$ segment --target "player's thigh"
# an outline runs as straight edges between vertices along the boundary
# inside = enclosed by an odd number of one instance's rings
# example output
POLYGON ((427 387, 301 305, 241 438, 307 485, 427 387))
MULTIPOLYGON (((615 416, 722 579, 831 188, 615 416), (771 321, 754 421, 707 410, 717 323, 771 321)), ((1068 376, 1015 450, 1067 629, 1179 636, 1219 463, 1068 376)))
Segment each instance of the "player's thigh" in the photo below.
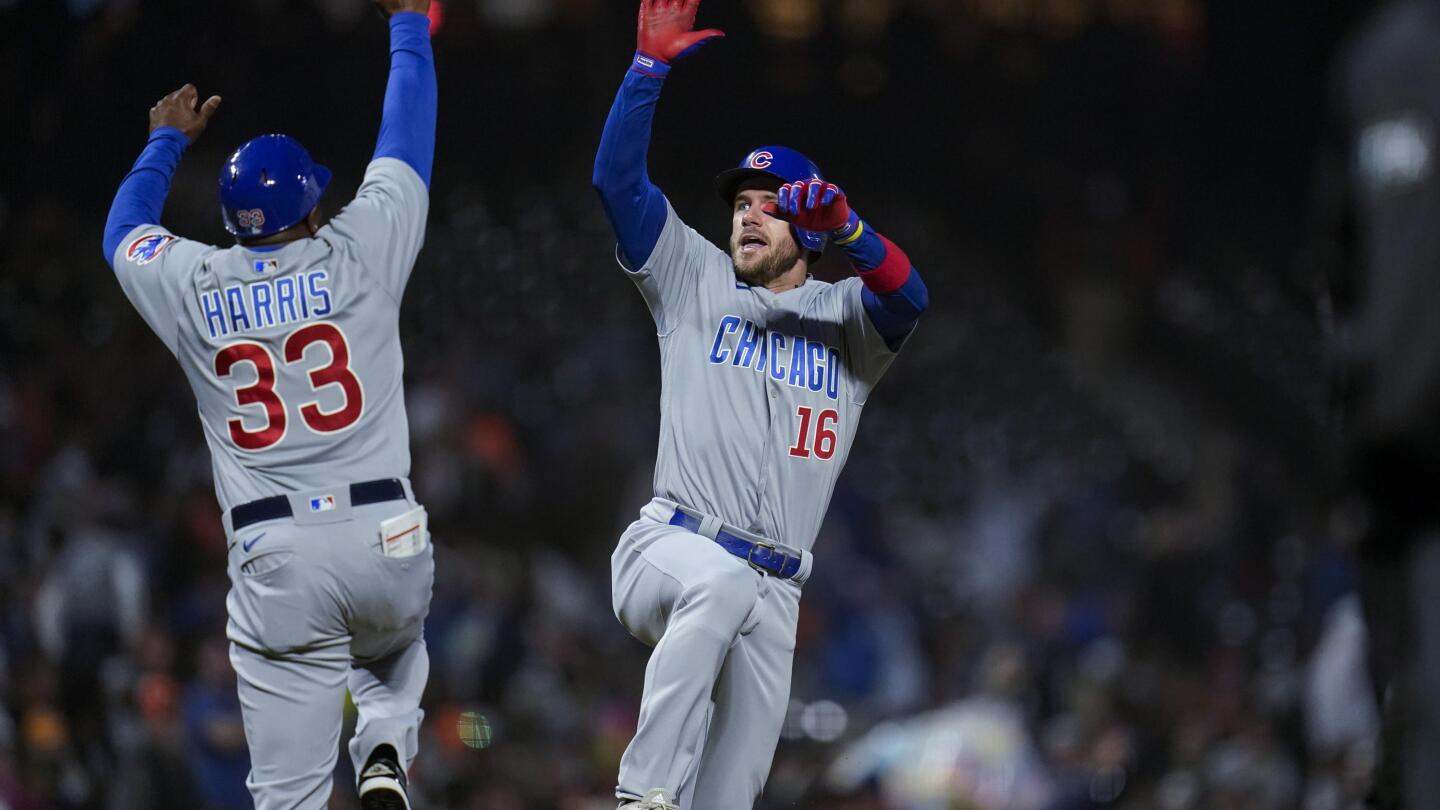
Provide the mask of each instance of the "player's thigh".
POLYGON ((768 579, 759 621, 752 632, 738 638, 727 657, 716 683, 711 721, 698 772, 695 795, 697 807, 749 807, 764 785, 780 735, 789 700, 798 613, 799 589, 792 584, 768 579))
POLYGON ((641 641, 653 646, 664 632, 672 614, 686 594, 736 571, 749 572, 748 568, 714 542, 684 529, 661 524, 636 523, 626 532, 612 557, 612 606, 617 617, 626 628, 641 641))
POLYGON ((337 647, 299 655, 271 656, 231 644, 231 661, 235 670, 252 770, 247 781, 258 810, 307 810, 324 807, 329 797, 338 750, 349 661, 348 649, 337 647))

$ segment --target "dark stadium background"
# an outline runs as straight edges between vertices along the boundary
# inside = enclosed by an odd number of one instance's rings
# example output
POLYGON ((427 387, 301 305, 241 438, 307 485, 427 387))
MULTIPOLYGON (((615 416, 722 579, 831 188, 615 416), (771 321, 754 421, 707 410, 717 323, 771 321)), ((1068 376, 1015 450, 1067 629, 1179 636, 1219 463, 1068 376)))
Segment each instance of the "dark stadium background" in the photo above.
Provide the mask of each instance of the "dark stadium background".
MULTIPOLYGON (((690 224, 719 239, 728 225, 710 179, 759 143, 782 142, 809 152, 873 224, 906 248, 931 288, 933 306, 871 403, 821 537, 800 627, 792 707, 762 808, 1345 808, 1365 790, 1374 720, 1366 685, 1333 674, 1358 653, 1346 531, 1326 499, 1332 457, 1327 375, 1306 222, 1330 59, 1365 4, 1174 0, 705 0, 700 21, 730 35, 677 67, 665 87, 651 151, 651 173, 690 224)), ((214 183, 221 159, 242 140, 269 130, 296 135, 338 178, 323 203, 333 212, 353 192, 374 144, 387 65, 384 27, 363 0, 0 0, 0 610, 0 809, 246 808, 244 751, 224 644, 224 541, 192 398, 174 361, 128 305, 100 254, 101 228, 112 193, 144 142, 148 106, 187 80, 226 100, 180 167, 164 217, 171 229, 223 243, 214 183)), ((416 491, 429 507, 440 563, 428 635, 433 663, 416 806, 469 810, 602 809, 635 717, 646 650, 623 633, 608 607, 608 552, 647 494, 658 419, 657 351, 643 302, 612 263, 609 230, 589 182, 592 151, 633 45, 633 0, 452 0, 436 43, 441 103, 429 236, 405 298, 403 324, 416 491), (485 717, 489 746, 467 748, 455 732, 462 711, 485 717)), ((333 808, 355 807, 343 762, 333 808)))

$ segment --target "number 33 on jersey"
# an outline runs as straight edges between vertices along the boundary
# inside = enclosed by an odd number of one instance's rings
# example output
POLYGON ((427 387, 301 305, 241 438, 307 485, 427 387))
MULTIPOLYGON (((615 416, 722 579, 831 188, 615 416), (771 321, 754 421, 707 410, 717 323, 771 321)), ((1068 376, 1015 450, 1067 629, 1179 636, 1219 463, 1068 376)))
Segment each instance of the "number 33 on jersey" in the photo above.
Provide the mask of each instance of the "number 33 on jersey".
MULTIPOLYGON (((353 426, 362 417, 364 406, 363 386, 350 367, 350 351, 345 335, 336 324, 321 322, 302 327, 288 334, 282 343, 284 370, 304 361, 311 346, 328 347, 328 357, 324 364, 308 371, 308 378, 315 394, 327 386, 337 386, 340 403, 327 411, 316 398, 298 405, 298 414, 309 429, 319 433, 333 433, 353 426)), ((227 345, 215 354, 214 373, 221 379, 238 377, 237 366, 245 362, 253 368, 254 382, 235 389, 236 406, 260 406, 256 409, 263 418, 263 425, 255 429, 246 429, 243 419, 231 417, 227 422, 230 438, 238 449, 254 451, 270 449, 285 438, 289 423, 286 404, 276 391, 277 382, 275 357, 265 345, 247 340, 227 345)))

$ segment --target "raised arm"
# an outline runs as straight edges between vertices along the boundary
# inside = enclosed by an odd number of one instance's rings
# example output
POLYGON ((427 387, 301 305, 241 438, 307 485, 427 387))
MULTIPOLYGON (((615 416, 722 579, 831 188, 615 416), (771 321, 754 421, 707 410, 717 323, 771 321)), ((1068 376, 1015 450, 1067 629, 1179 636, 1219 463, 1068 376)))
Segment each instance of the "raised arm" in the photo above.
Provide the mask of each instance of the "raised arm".
POLYGON ((898 348, 913 329, 928 305, 928 290, 906 255, 899 247, 869 226, 850 208, 845 194, 837 185, 816 180, 786 184, 779 189, 776 202, 766 205, 765 212, 791 222, 801 228, 829 233, 832 242, 844 250, 865 286, 862 295, 865 309, 875 327, 892 351, 898 348))
POLYGON ((599 193, 627 265, 638 270, 647 262, 664 228, 666 213, 665 196, 648 177, 647 154, 655 107, 671 62, 724 33, 715 29, 692 31, 700 0, 641 0, 637 26, 637 50, 608 116, 597 153, 592 182, 599 193))
POLYGON ((389 16, 391 65, 384 102, 381 127, 373 158, 392 157, 403 161, 414 169, 428 187, 432 176, 438 96, 434 61, 429 34, 429 0, 384 0, 376 4, 389 16))
POLYGON ((125 236, 141 225, 158 225, 173 174, 185 149, 201 134, 221 102, 220 96, 212 96, 197 108, 198 92, 193 85, 187 84, 163 98, 152 107, 149 114, 150 137, 144 149, 120 185, 109 212, 102 240, 102 247, 107 263, 113 262, 116 250, 125 236))

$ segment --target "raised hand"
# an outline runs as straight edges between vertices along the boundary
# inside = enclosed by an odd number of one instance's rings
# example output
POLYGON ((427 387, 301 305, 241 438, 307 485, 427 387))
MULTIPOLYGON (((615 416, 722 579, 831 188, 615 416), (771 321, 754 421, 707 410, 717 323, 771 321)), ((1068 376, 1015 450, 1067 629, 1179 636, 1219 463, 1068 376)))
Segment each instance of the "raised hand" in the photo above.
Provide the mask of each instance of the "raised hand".
POLYGON ((221 103, 220 96, 210 96, 197 110, 198 92, 194 85, 188 84, 162 98, 149 110, 149 128, 151 132, 161 127, 173 127, 180 130, 192 144, 205 129, 214 113, 221 103))
POLYGON ((718 29, 692 30, 698 11, 700 0, 641 0, 637 28, 637 50, 668 64, 675 59, 689 54, 711 40, 724 36, 724 32, 718 29))
POLYGON ((835 184, 816 179, 810 179, 782 185, 777 192, 777 201, 763 205, 762 210, 769 215, 789 222, 801 229, 820 232, 835 231, 848 223, 851 213, 845 193, 835 184))

